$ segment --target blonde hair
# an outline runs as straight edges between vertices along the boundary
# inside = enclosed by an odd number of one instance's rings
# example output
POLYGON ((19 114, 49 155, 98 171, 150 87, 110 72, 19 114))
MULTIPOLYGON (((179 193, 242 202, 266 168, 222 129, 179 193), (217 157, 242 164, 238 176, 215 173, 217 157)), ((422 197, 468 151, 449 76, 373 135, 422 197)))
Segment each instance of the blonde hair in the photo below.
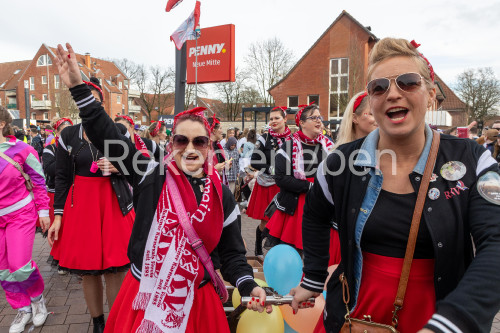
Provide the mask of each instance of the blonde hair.
POLYGON ((400 56, 407 57, 413 59, 418 67, 419 73, 424 79, 429 89, 435 88, 430 75, 430 73, 428 65, 426 61, 412 44, 405 39, 387 37, 382 39, 375 44, 369 55, 368 66, 368 81, 370 81, 375 67, 381 62, 387 59, 400 56))
POLYGON ((354 104, 358 97, 366 92, 362 91, 353 96, 349 102, 344 112, 339 131, 336 143, 335 144, 335 148, 343 144, 356 140, 353 119, 353 115, 354 113, 359 117, 366 106, 368 102, 368 96, 365 96, 360 104, 356 110, 356 112, 353 112, 354 104))

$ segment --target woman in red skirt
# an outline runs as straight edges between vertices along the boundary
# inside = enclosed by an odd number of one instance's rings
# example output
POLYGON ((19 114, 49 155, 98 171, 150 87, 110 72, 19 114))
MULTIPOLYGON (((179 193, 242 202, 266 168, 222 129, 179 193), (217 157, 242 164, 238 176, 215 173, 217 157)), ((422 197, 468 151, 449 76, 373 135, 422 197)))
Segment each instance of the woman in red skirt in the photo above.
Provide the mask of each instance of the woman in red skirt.
MULTIPOLYGON (((106 284, 106 292, 109 308, 113 305, 130 262, 127 256, 127 248, 135 216, 132 206, 132 195, 124 177, 111 168, 112 175, 108 176, 103 175, 104 166, 103 153, 90 142, 81 124, 65 128, 60 134, 56 154, 55 196, 54 207, 55 219, 49 231, 48 241, 53 248, 51 252, 55 264, 59 264, 60 268, 83 277, 83 289, 86 302, 94 322, 94 332, 104 332, 103 301, 103 282, 101 277, 103 274, 106 284)), ((90 86, 102 101, 102 95, 96 79, 90 86)))
POLYGON ((70 118, 55 118, 52 122, 56 137, 55 143, 53 143, 45 147, 43 153, 43 166, 44 172, 46 179, 47 190, 50 201, 50 209, 49 213, 51 224, 54 220, 54 210, 53 203, 54 205, 55 184, 56 162, 55 154, 56 155, 57 142, 61 132, 65 127, 74 125, 70 118))
POLYGON ((337 332, 344 326, 349 329, 345 316, 360 319, 370 315, 373 322, 396 326, 401 333, 462 332, 490 332, 493 319, 500 309, 500 260, 500 230, 497 217, 500 213, 500 179, 498 163, 485 148, 470 140, 435 133, 425 122, 426 111, 436 105, 436 90, 433 67, 417 49, 419 44, 402 39, 384 38, 375 44, 369 57, 367 93, 370 107, 379 127, 365 138, 342 145, 320 165, 314 184, 307 197, 303 216, 304 276, 300 286, 292 289, 294 311, 307 299, 321 294, 327 274, 330 220, 338 222, 341 250, 341 262, 329 280, 323 317, 325 332, 337 332), (414 248, 408 246, 412 217, 427 168, 430 178, 422 203, 422 212, 414 248), (395 308, 396 296, 407 251, 412 259, 403 306, 395 308), (430 161, 431 148, 437 146, 435 161, 430 161), (347 287, 350 297, 345 306, 343 294, 347 287))
MULTIPOLYGON (((120 172, 129 174, 136 196, 137 216, 129 246, 128 255, 131 261, 131 267, 109 316, 106 332, 230 332, 220 298, 227 299, 226 290, 214 269, 220 268, 223 277, 238 288, 241 295, 256 297, 247 307, 264 312, 265 292, 253 279, 253 272, 245 257, 245 249, 241 235, 239 210, 234 198, 228 187, 223 185, 209 158, 210 144, 210 127, 203 115, 204 108, 198 108, 180 113, 175 117, 168 157, 161 164, 138 153, 135 145, 121 134, 100 104, 93 98, 87 86, 82 84, 80 72, 71 46, 67 44, 68 52, 58 45, 58 56, 56 60, 61 79, 69 88, 76 103, 80 108, 80 116, 86 132, 95 146, 102 150, 108 140, 119 140, 123 144, 109 145, 109 157, 120 158, 120 172), (189 241, 188 232, 202 242, 189 241), (206 251, 207 255, 200 254, 196 251, 206 251)), ((268 306, 267 311, 273 310, 268 306)))
POLYGON ((249 217, 262 221, 256 230, 255 253, 258 256, 263 255, 262 248, 263 232, 269 217, 264 214, 266 209, 279 191, 279 187, 277 186, 273 177, 274 173, 274 160, 277 152, 285 142, 291 139, 291 131, 286 125, 286 107, 274 107, 270 113, 270 127, 268 132, 259 137, 255 148, 251 158, 251 167, 259 171, 256 182, 252 191, 246 213, 249 217))
POLYGON ((313 179, 319 164, 333 148, 333 143, 322 134, 323 125, 319 107, 315 104, 311 104, 300 109, 296 116, 295 121, 299 129, 293 136, 292 140, 285 142, 284 146, 280 149, 276 158, 276 183, 281 190, 275 200, 277 209, 267 224, 270 236, 277 238, 283 243, 292 245, 302 251, 302 213, 306 195, 313 183, 313 179))

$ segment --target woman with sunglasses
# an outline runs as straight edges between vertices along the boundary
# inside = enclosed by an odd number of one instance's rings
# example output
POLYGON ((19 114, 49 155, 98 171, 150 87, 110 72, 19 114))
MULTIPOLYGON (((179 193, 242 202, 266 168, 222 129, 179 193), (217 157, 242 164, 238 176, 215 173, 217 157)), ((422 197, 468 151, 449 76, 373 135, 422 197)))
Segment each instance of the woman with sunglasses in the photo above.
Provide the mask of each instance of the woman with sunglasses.
POLYGON ((291 132, 286 123, 286 107, 274 107, 270 113, 270 126, 267 132, 258 137, 251 159, 251 167, 259 171, 249 202, 246 213, 250 218, 260 220, 260 224, 256 229, 255 254, 257 256, 263 255, 262 244, 264 231, 269 217, 265 215, 265 210, 279 191, 279 189, 273 177, 274 173, 275 156, 284 143, 291 139, 291 132))
POLYGON ((278 239, 280 243, 285 243, 293 246, 300 251, 302 250, 302 213, 306 195, 311 188, 318 165, 328 154, 333 148, 333 143, 322 134, 322 118, 319 108, 315 103, 307 106, 303 106, 296 114, 295 121, 300 130, 293 135, 291 140, 286 141, 279 151, 276 157, 276 166, 275 179, 280 191, 274 200, 277 208, 266 226, 269 230, 269 235, 278 239))
POLYGON ((342 288, 351 295, 347 304, 351 318, 363 319, 368 314, 372 321, 388 325, 395 324, 400 332, 490 332, 492 321, 500 307, 500 281, 497 276, 500 269, 500 230, 496 216, 500 215, 500 200, 496 194, 500 189, 499 167, 488 151, 470 140, 435 134, 425 122, 426 111, 435 104, 434 71, 426 58, 417 51, 418 44, 401 39, 385 38, 376 43, 369 57, 367 92, 370 106, 379 127, 365 138, 341 146, 320 165, 314 185, 308 196, 304 210, 303 236, 304 240, 304 277, 301 284, 290 292, 295 295, 292 307, 297 310, 307 298, 321 294, 327 276, 328 230, 332 219, 338 223, 342 261, 328 282, 324 321, 326 332, 338 332, 345 323, 346 307, 343 301, 342 288), (399 284, 417 197, 433 142, 438 143, 437 158, 431 167, 429 188, 425 192, 423 209, 402 309, 394 315, 396 294, 399 284), (353 163, 341 165, 350 159, 353 163))
MULTIPOLYGON (((131 183, 137 195, 137 217, 129 245, 128 255, 132 264, 116 302, 111 310, 106 329, 109 332, 162 332, 175 330, 181 332, 230 332, 222 305, 211 278, 217 281, 217 275, 212 275, 214 267, 209 266, 213 259, 215 268, 220 268, 223 277, 238 288, 241 294, 256 297, 247 307, 260 311, 272 311, 271 307, 264 308, 265 291, 255 283, 251 266, 246 262, 245 249, 241 235, 239 210, 229 189, 223 185, 209 158, 210 144, 210 127, 203 115, 204 108, 198 108, 181 113, 175 117, 171 143, 168 147, 169 158, 159 163, 139 154, 140 163, 134 164, 135 146, 119 132, 100 104, 93 99, 86 85, 82 84, 79 68, 70 45, 66 44, 68 51, 58 44, 56 63, 62 81, 69 87, 76 104, 81 106, 80 115, 84 127, 89 137, 98 148, 103 149, 106 140, 120 140, 127 144, 128 153, 119 145, 112 145, 109 150, 109 157, 123 157, 122 163, 114 164, 123 173, 129 172, 132 177, 131 183), (189 240, 186 233, 194 230, 202 242, 189 240), (212 254, 212 258, 202 256, 201 260, 196 251, 202 248, 212 254)), ((216 283, 220 294, 225 298, 225 288, 216 283)))
MULTIPOLYGON (((127 248, 135 215, 133 208, 132 194, 124 177, 113 173, 108 176, 104 176, 105 169, 100 169, 99 164, 103 156, 104 147, 98 148, 91 143, 82 124, 65 127, 60 134, 56 151, 56 162, 54 208, 55 219, 48 232, 48 242, 52 247, 53 265, 59 265, 60 269, 83 277, 82 283, 85 300, 94 324, 94 333, 100 333, 104 331, 103 286, 102 275, 106 284, 106 298, 111 309, 126 272, 130 266, 130 261, 127 255, 127 248)), ((86 101, 78 101, 76 106, 83 105, 91 99, 100 106, 103 96, 97 79, 91 77, 92 81, 83 83, 89 94, 86 101)))

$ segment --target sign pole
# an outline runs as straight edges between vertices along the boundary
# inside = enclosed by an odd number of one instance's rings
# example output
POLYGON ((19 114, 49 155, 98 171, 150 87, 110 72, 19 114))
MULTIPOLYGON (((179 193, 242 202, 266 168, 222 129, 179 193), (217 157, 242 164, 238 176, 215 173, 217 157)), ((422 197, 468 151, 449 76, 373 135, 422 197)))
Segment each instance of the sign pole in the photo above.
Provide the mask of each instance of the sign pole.
POLYGON ((197 41, 200 35, 200 31, 201 32, 199 25, 195 30, 195 38, 196 42, 195 55, 195 97, 195 107, 198 107, 198 100, 197 90, 198 81, 197 83, 198 65, 198 56, 197 41))
POLYGON ((186 71, 186 43, 184 43, 180 51, 176 49, 176 68, 175 91, 175 105, 174 114, 176 115, 184 110, 185 100, 186 71))
POLYGON ((28 124, 26 125, 29 129, 30 123, 30 114, 29 107, 30 109, 29 100, 29 82, 28 80, 24 80, 24 84, 25 102, 26 122, 28 124))

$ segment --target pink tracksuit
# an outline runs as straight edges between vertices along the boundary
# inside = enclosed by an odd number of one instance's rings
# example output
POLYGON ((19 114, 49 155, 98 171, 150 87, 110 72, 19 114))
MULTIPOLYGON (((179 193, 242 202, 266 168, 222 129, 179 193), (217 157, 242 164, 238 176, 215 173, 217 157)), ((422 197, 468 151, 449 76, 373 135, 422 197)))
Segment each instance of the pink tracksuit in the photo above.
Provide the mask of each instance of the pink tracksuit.
POLYGON ((36 152, 31 146, 8 135, 6 142, 0 144, 0 151, 4 153, 20 164, 23 169, 30 177, 33 183, 33 195, 26 189, 24 179, 19 171, 10 163, 0 157, 0 284, 5 292, 7 300, 14 310, 31 304, 31 299, 40 295, 44 289, 44 282, 36 264, 32 259, 32 252, 36 226, 37 216, 49 216, 49 200, 46 189, 43 171, 36 152))

